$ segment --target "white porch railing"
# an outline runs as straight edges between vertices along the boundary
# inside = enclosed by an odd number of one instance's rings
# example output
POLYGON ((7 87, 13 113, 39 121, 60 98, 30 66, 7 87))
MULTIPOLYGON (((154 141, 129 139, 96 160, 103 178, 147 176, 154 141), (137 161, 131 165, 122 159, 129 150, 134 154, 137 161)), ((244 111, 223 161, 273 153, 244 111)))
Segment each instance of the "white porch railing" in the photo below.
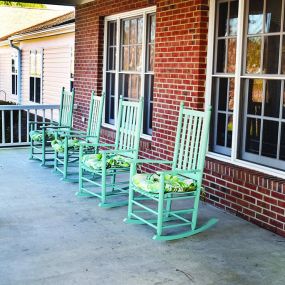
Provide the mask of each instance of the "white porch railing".
POLYGON ((24 146, 29 144, 29 123, 32 121, 38 122, 42 122, 57 121, 59 116, 59 105, 0 105, 0 148, 3 147, 24 146))

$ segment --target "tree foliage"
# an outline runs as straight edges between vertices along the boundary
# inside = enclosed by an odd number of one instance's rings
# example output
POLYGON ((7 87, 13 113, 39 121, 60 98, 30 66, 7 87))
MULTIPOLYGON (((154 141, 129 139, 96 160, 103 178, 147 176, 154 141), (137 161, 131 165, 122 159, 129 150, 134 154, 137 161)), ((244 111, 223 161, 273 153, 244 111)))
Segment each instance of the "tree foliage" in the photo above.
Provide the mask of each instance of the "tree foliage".
POLYGON ((0 1, 0 7, 3 6, 10 7, 14 7, 31 8, 45 8, 47 7, 43 4, 26 3, 18 2, 4 1, 0 1))

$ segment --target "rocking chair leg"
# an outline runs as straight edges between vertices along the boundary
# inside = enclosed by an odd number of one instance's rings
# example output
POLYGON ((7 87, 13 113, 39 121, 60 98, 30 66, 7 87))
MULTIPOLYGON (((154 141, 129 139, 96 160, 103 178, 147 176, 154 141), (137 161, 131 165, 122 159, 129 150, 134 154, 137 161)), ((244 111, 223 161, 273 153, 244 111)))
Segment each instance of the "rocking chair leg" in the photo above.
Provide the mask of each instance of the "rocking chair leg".
POLYGON ((33 152, 34 148, 33 140, 31 139, 30 151, 30 155, 29 159, 32 160, 33 158, 34 150, 33 152))
POLYGON ((65 143, 64 150, 64 164, 63 175, 63 179, 66 179, 67 177, 68 161, 68 140, 66 136, 65 138, 64 145, 65 143))
MULTIPOLYGON (((171 207, 172 203, 171 196, 169 196, 168 198, 167 196, 166 206, 166 210, 165 217, 169 217, 171 211, 171 207)), ((169 195, 171 195, 170 193, 169 195)))
POLYGON ((114 187, 116 180, 116 170, 114 170, 114 175, 113 173, 111 182, 112 186, 112 191, 116 190, 115 189, 114 187))
MULTIPOLYGON (((102 169, 102 182, 101 186, 102 184, 101 199, 101 203, 98 205, 103 205, 106 201, 106 169, 104 166, 102 169)), ((105 158, 103 161, 103 165, 106 165, 106 156, 105 158), (104 161, 105 160, 105 163, 104 161)))
POLYGON ((163 219, 163 215, 164 199, 164 176, 162 176, 160 180, 160 189, 158 205, 158 209, 157 226, 157 236, 161 236, 162 232, 163 219))
POLYGON ((46 143, 45 132, 43 129, 42 136, 43 136, 42 139, 42 161, 41 166, 44 166, 45 164, 45 157, 46 143))

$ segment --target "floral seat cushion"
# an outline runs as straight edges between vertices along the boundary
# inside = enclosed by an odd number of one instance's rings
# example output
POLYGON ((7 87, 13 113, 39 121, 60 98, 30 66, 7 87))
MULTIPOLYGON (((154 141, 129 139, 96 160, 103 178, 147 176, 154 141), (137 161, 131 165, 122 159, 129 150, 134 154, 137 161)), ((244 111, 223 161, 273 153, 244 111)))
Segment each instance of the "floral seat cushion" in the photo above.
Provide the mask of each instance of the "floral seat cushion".
MULTIPOLYGON (((165 176, 165 187, 164 191, 165 193, 174 192, 191 192, 196 190, 196 183, 191 179, 184 178, 180 176, 166 175, 165 176)), ((137 174, 133 176, 132 181, 133 185, 137 188, 146 192, 157 194, 159 193, 160 185, 159 179, 159 175, 155 174, 137 174)))
MULTIPOLYGON (((56 152, 63 153, 65 148, 65 143, 63 139, 54 139, 51 143, 52 147, 56 152)), ((79 140, 76 138, 70 138, 72 139, 68 139, 68 148, 71 149, 75 150, 79 150, 79 140)))
MULTIPOLYGON (((102 154, 98 153, 100 154, 92 154, 84 155, 82 158, 82 164, 88 168, 92 170, 101 170, 103 166, 102 161, 102 154)), ((130 163, 129 159, 120 155, 107 155, 106 168, 128 168, 130 167, 130 163)))
MULTIPOLYGON (((31 140, 38 142, 41 142, 42 140, 42 130, 33 130, 29 132, 29 133, 31 140)), ((46 134, 46 139, 50 140, 54 140, 55 137, 54 130, 49 129, 45 132, 46 134)))

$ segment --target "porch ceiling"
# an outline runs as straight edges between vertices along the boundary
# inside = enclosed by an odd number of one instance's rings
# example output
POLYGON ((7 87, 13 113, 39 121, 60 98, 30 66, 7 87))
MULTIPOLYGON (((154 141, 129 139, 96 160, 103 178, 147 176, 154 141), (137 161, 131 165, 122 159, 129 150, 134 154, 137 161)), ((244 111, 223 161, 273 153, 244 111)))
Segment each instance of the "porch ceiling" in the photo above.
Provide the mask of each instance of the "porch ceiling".
POLYGON ((94 1, 95 0, 62 0, 56 1, 50 0, 36 1, 30 0, 27 0, 23 1, 13 1, 16 2, 35 3, 42 4, 54 5, 58 5, 73 6, 83 4, 94 1))

